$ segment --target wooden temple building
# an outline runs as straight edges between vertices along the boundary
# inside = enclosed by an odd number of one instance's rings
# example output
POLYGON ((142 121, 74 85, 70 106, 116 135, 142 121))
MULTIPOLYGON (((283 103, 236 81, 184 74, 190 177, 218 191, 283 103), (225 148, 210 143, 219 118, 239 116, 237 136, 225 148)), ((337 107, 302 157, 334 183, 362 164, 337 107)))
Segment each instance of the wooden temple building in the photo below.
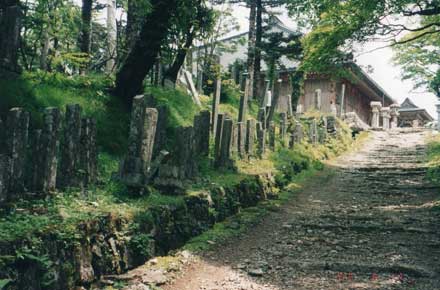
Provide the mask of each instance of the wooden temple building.
POLYGON ((400 106, 399 113, 399 127, 423 127, 428 123, 434 121, 433 117, 424 109, 417 106, 407 97, 400 106))

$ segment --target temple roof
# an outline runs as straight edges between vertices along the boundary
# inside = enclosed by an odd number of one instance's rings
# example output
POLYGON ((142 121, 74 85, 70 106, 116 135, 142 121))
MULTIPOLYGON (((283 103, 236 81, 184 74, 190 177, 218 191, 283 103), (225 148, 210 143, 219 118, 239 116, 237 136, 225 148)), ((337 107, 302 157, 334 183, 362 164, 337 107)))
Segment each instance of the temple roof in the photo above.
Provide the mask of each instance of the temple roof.
POLYGON ((406 98, 402 103, 399 112, 402 118, 403 117, 405 116, 409 117, 417 115, 419 115, 423 118, 428 121, 432 121, 434 120, 432 116, 425 110, 427 109, 420 108, 416 105, 408 98, 406 98))

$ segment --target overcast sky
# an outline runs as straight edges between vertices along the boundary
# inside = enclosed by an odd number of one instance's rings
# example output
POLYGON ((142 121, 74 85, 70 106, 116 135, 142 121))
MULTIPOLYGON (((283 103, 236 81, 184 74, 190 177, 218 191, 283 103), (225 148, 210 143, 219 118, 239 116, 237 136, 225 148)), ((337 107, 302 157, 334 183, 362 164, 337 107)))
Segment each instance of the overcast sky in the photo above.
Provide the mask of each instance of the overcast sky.
MULTIPOLYGON (((392 64, 393 51, 389 48, 385 48, 370 53, 366 53, 361 55, 356 58, 356 62, 360 65, 365 67, 369 65, 373 68, 373 72, 368 74, 392 97, 400 104, 407 96, 417 105, 422 108, 424 108, 435 118, 437 118, 436 110, 435 107, 436 99, 433 94, 429 93, 413 92, 413 81, 402 81, 400 77, 400 68, 392 64)), ((248 30, 248 23, 249 9, 242 6, 235 6, 233 10, 234 11, 234 15, 238 20, 240 24, 240 31, 243 32, 248 30)), ((286 11, 280 11, 281 15, 278 17, 289 27, 294 28, 295 24, 287 15, 286 11)), ((369 43, 362 49, 367 52, 375 48, 384 46, 384 43, 369 43)))

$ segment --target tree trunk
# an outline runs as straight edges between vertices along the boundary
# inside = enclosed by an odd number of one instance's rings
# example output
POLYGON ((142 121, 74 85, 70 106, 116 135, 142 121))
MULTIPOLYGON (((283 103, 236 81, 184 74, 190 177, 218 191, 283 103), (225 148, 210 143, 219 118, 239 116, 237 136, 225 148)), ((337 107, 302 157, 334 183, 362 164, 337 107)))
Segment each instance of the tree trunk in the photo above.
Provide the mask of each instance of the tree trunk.
POLYGON ((248 50, 247 69, 249 82, 248 83, 249 86, 248 91, 248 95, 251 99, 255 93, 253 91, 254 83, 255 57, 255 48, 256 26, 255 28, 256 20, 256 0, 250 0, 250 8, 249 23, 248 46, 248 50))
POLYGON ((116 48, 117 40, 117 32, 115 10, 116 4, 116 0, 107 0, 107 51, 106 73, 112 73, 115 67, 115 62, 117 54, 116 48))
POLYGON ((82 23, 80 39, 80 43, 79 45, 81 52, 88 54, 90 54, 91 48, 91 42, 92 20, 92 6, 93 0, 82 0, 82 13, 81 15, 82 19, 82 23))
POLYGON ((116 85, 114 93, 125 101, 126 105, 130 105, 133 97, 142 91, 144 78, 154 65, 162 43, 167 36, 170 24, 170 20, 176 10, 177 4, 177 0, 151 0, 152 9, 152 13, 148 16, 147 20, 143 23, 139 38, 135 42, 124 63, 118 72, 116 78, 116 85))
POLYGON ((256 99, 261 103, 264 98, 263 93, 259 91, 260 82, 261 76, 261 46, 263 30, 262 27, 262 12, 263 8, 262 4, 262 0, 256 0, 256 30, 255 45, 254 64, 254 68, 253 91, 256 99))
POLYGON ((145 11, 147 4, 148 6, 147 0, 128 0, 127 18, 126 31, 126 49, 128 54, 129 49, 133 46, 135 41, 138 34, 141 29, 143 22, 145 19, 145 11))
POLYGON ((21 10, 18 1, 12 0, 14 1, 3 1, 0 5, 0 69, 5 69, 10 71, 19 72, 18 62, 18 54, 20 34, 20 26, 21 10))
POLYGON ((163 85, 166 79, 174 83, 176 82, 178 74, 180 69, 184 63, 187 52, 190 48, 192 44, 194 37, 194 31, 195 30, 191 29, 187 32, 186 39, 184 46, 180 48, 179 49, 173 63, 170 68, 169 68, 165 74, 163 79, 162 84, 163 85))
POLYGON ((48 67, 48 58, 50 41, 48 31, 47 32, 48 27, 43 27, 43 30, 41 42, 40 64, 40 69, 44 71, 47 71, 48 67))

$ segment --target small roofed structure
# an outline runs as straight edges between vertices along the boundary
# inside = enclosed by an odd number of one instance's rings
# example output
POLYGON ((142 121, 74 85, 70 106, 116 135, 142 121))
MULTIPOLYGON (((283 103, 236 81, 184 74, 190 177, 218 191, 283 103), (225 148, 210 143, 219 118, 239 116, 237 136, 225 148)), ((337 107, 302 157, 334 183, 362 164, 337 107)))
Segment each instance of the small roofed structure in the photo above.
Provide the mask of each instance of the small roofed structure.
POLYGON ((428 122, 432 122, 434 120, 432 116, 425 110, 427 109, 420 108, 413 103, 409 98, 406 98, 400 107, 399 112, 399 127, 421 127, 425 126, 428 122))

